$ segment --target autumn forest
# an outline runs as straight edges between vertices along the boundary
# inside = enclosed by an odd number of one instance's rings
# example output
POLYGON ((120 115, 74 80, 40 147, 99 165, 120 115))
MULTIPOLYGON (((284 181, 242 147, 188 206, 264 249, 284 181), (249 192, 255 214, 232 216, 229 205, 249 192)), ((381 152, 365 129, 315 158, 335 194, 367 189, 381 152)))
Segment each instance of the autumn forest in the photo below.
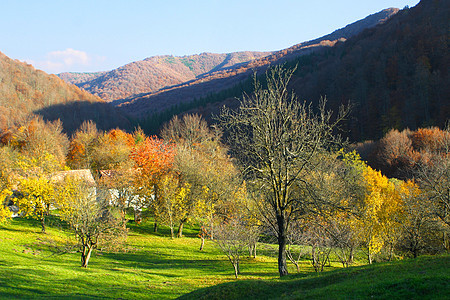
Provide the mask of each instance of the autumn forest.
POLYGON ((204 54, 186 57, 157 56, 107 72, 50 75, 0 53, 0 249, 0 298, 60 297, 79 298, 222 298, 328 298, 334 286, 336 298, 407 297, 445 298, 450 295, 448 268, 450 244, 450 150, 448 24, 448 1, 422 0, 416 7, 385 11, 322 38, 278 52, 238 52, 226 55, 204 54))

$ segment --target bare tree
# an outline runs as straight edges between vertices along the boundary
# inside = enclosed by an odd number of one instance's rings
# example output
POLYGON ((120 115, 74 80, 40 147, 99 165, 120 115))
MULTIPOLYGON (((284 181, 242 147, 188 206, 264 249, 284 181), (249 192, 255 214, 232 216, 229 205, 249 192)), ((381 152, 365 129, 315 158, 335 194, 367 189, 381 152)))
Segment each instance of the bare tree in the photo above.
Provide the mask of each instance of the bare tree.
POLYGON ((291 222, 299 215, 313 209, 317 211, 327 201, 316 194, 317 189, 313 189, 308 175, 318 171, 318 159, 319 154, 326 152, 334 141, 333 132, 337 125, 348 113, 348 109, 342 109, 332 122, 332 113, 325 109, 325 100, 320 101, 318 113, 314 113, 312 107, 298 101, 295 95, 288 90, 288 84, 295 70, 286 70, 281 66, 276 66, 266 72, 267 88, 263 88, 261 84, 255 79, 255 91, 252 97, 244 96, 237 111, 231 111, 225 107, 218 118, 227 135, 233 155, 238 159, 246 179, 254 188, 263 200, 262 205, 265 219, 276 233, 278 244, 278 268, 280 276, 287 275, 286 256, 287 233, 291 222))
POLYGON ((417 172, 419 184, 425 190, 426 194, 432 205, 433 213, 440 219, 443 231, 444 231, 444 245, 448 250, 450 247, 450 242, 448 237, 450 236, 450 153, 450 127, 447 127, 443 132, 442 138, 438 141, 439 145, 436 152, 428 161, 427 163, 420 163, 417 172))
POLYGON ((352 229, 350 225, 344 222, 340 222, 336 219, 332 218, 328 219, 326 229, 330 237, 332 247, 343 267, 347 267, 353 263, 354 256, 354 252, 357 246, 358 242, 356 234, 352 229))
POLYGON ((201 144, 207 142, 220 139, 220 134, 217 130, 213 130, 209 128, 207 123, 202 117, 197 114, 185 114, 181 119, 176 116, 167 123, 164 126, 161 132, 161 135, 164 140, 171 141, 177 143, 181 142, 190 146, 201 144))
POLYGON ((299 264, 302 257, 307 254, 308 248, 303 246, 307 243, 304 234, 301 222, 298 220, 292 223, 289 231, 287 237, 288 243, 287 241, 286 252, 287 258, 296 266, 297 272, 300 272, 300 266, 299 264))
POLYGON ((402 231, 402 236, 400 242, 400 248, 411 254, 415 258, 423 251, 431 247, 430 238, 430 234, 436 231, 435 223, 433 219, 432 211, 427 199, 420 195, 415 195, 413 194, 403 199, 404 205, 405 219, 401 221, 402 231))
POLYGON ((229 220, 228 221, 218 225, 215 232, 215 241, 228 258, 230 262, 233 266, 236 279, 240 273, 240 259, 245 249, 249 244, 249 228, 243 224, 242 219, 238 217, 234 217, 229 220))

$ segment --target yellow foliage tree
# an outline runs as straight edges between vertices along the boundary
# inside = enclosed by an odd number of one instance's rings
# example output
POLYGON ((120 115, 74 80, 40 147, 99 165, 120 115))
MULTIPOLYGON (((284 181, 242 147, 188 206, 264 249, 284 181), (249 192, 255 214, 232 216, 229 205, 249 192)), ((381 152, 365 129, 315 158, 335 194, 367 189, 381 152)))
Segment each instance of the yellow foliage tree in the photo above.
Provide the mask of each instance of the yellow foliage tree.
POLYGON ((9 167, 8 167, 11 163, 8 158, 9 158, 8 151, 7 147, 2 147, 0 150, 0 223, 4 222, 8 218, 9 218, 11 214, 8 208, 6 207, 7 197, 12 194, 10 180, 10 176, 9 167))
POLYGON ((414 183, 394 179, 390 179, 365 164, 356 153, 343 154, 345 163, 350 164, 357 173, 356 177, 360 176, 362 180, 361 186, 363 187, 362 201, 358 208, 358 218, 350 216, 347 220, 340 220, 352 228, 367 251, 369 263, 372 263, 373 257, 385 247, 389 247, 389 257, 392 258, 393 250, 394 246, 401 236, 401 223, 404 218, 403 201, 404 195, 410 192, 410 188, 414 183))
POLYGON ((17 200, 17 204, 20 210, 19 213, 31 217, 40 221, 42 228, 42 232, 45 233, 45 220, 49 213, 52 205, 56 205, 55 190, 54 185, 51 181, 51 174, 61 167, 59 163, 52 154, 45 152, 39 157, 20 156, 16 162, 16 163, 20 170, 21 174, 18 187, 21 195, 17 200))
POLYGON ((187 212, 187 198, 190 190, 188 184, 182 184, 176 176, 168 172, 167 174, 163 175, 157 184, 156 190, 157 196, 155 199, 154 206, 155 214, 159 220, 161 220, 169 226, 171 231, 171 237, 174 238, 174 228, 175 224, 186 218, 187 212))
POLYGON ((33 177, 25 178, 20 181, 20 190, 23 196, 19 198, 17 202, 21 212, 25 216, 30 216, 40 221, 42 228, 42 232, 45 233, 45 220, 49 213, 51 205, 54 203, 54 188, 49 179, 42 176, 43 177, 33 177))
POLYGON ((116 246, 120 244, 126 236, 127 231, 123 226, 120 216, 109 204, 108 198, 99 197, 92 185, 74 178, 67 177, 60 184, 57 190, 57 196, 60 200, 59 201, 61 217, 71 226, 80 247, 81 261, 81 266, 87 268, 93 250, 99 247, 105 246, 110 243, 116 246))

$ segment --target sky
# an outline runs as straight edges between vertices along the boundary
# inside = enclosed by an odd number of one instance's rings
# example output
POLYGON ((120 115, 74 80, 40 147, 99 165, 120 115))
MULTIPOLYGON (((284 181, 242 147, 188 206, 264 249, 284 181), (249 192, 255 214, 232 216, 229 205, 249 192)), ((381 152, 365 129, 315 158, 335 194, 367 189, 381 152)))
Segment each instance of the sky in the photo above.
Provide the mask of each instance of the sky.
POLYGON ((158 55, 168 55, 181 56, 206 52, 217 53, 225 53, 241 51, 272 51, 284 49, 293 45, 322 36, 383 9, 391 7, 402 8, 406 6, 413 7, 420 1, 416 0, 253 0, 72 0, 0 0, 0 51, 11 58, 27 62, 48 73, 105 71, 114 69, 131 62, 158 55))

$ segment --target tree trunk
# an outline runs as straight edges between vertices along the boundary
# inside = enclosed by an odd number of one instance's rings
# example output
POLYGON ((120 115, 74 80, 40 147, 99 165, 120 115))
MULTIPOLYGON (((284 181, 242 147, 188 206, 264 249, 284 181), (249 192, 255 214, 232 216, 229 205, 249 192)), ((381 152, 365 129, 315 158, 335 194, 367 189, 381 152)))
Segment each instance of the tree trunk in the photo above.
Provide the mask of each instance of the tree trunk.
POLYGON ((41 225, 42 233, 46 234, 44 233, 46 233, 45 221, 45 217, 44 215, 41 219, 41 225))
POLYGON ((183 233, 182 235, 184 224, 186 221, 186 219, 184 219, 180 221, 180 224, 178 228, 177 237, 181 238, 182 236, 183 238, 183 233))
POLYGON ((313 245, 311 251, 311 257, 313 266, 315 270, 315 272, 318 272, 318 261, 316 253, 316 247, 317 246, 313 245))
POLYGON ((248 246, 249 252, 249 257, 257 258, 256 257, 256 245, 257 247, 256 243, 252 243, 248 246))
POLYGON ((285 227, 285 220, 283 215, 279 215, 277 216, 278 234, 278 243, 279 247, 278 254, 278 268, 280 277, 287 275, 288 275, 288 272, 286 258, 286 245, 287 243, 285 227))
POLYGON ((156 233, 158 229, 158 225, 156 221, 154 223, 154 232, 156 233))
POLYGON ((354 258, 354 249, 352 246, 350 249, 349 259, 349 263, 351 263, 352 265, 354 258))
POLYGON ((120 212, 121 216, 122 224, 123 229, 126 229, 126 208, 122 208, 120 212))
POLYGON ((81 256, 81 261, 82 267, 87 268, 88 264, 93 248, 92 244, 91 246, 87 245, 83 245, 83 250, 81 256))
POLYGON ((140 224, 141 220, 141 212, 139 212, 135 207, 134 209, 134 222, 138 224, 140 224))
POLYGON ((235 273, 235 277, 237 280, 239 272, 238 269, 238 263, 233 263, 233 265, 235 273))
POLYGON ((392 261, 393 255, 393 250, 394 246, 393 243, 390 243, 389 246, 389 256, 388 261, 392 261))
POLYGON ((173 219, 171 214, 169 214, 169 224, 171 235, 171 239, 174 239, 174 224, 173 219))
POLYGON ((413 251, 413 257, 415 258, 419 257, 418 256, 419 249, 416 243, 414 243, 413 249, 412 253, 413 251))
POLYGON ((205 240, 205 239, 202 235, 201 240, 200 252, 201 251, 202 251, 204 246, 205 240))
POLYGON ((300 271, 299 263, 297 262, 293 262, 296 267, 297 271, 298 274, 300 271))
POLYGON ((174 239, 174 231, 173 224, 170 225, 171 238, 174 239))

